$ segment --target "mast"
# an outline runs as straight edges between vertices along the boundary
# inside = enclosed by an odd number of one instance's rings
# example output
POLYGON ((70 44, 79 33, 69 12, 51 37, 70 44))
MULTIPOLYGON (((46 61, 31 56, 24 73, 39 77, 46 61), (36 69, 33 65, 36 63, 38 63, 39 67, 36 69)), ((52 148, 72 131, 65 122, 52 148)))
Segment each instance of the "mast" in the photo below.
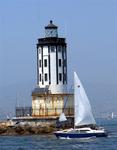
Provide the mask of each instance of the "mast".
POLYGON ((76 95, 75 97, 76 93, 75 95, 76 91, 76 85, 75 87, 76 83, 76 72, 74 72, 74 130, 75 128, 75 112, 76 114, 75 110, 76 100, 76 95))

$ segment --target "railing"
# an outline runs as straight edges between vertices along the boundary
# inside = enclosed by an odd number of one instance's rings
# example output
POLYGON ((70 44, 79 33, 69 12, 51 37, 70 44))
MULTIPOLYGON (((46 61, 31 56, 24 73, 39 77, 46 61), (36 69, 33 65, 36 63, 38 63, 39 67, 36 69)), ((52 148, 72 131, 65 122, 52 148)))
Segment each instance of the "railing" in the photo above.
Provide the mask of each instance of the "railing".
POLYGON ((20 117, 31 116, 32 114, 32 107, 16 107, 15 111, 16 115, 16 117, 20 117))
MULTIPOLYGON (((30 107, 16 107, 16 117, 23 117, 30 116, 39 117, 54 116, 59 116, 63 110, 62 108, 58 108, 50 109, 49 108, 43 109, 45 108, 37 109, 33 109, 30 107)), ((69 108, 65 108, 64 111, 65 115, 68 116, 72 116, 74 113, 74 109, 70 107, 69 108)))

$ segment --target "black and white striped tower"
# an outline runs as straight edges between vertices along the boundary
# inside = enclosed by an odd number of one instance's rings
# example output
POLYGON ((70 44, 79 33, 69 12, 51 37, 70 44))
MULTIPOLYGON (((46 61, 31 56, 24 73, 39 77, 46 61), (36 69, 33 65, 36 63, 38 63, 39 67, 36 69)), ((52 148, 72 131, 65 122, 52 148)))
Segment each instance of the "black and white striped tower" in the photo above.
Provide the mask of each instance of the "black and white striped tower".
POLYGON ((65 38, 59 38, 58 35, 58 27, 54 25, 52 21, 50 21, 49 26, 48 24, 45 28, 45 36, 44 38, 40 38, 38 39, 37 48, 37 84, 39 87, 40 88, 47 88, 47 86, 51 93, 66 93, 67 81, 67 54, 66 43, 65 38))

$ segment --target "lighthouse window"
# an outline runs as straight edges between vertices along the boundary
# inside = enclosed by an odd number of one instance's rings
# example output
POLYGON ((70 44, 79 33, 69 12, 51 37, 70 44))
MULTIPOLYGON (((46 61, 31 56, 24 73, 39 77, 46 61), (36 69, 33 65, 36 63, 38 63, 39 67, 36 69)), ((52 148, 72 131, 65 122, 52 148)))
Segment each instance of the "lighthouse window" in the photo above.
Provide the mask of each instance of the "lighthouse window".
POLYGON ((59 59, 59 67, 61 67, 61 59, 59 59))
POLYGON ((63 74, 59 73, 59 81, 62 81, 62 75, 63 74))
POLYGON ((39 60, 39 67, 41 67, 41 60, 39 60))
POLYGON ((47 67, 47 59, 44 59, 44 67, 47 67))
POLYGON ((53 46, 51 46, 51 52, 55 52, 55 47, 53 46))
POLYGON ((41 53, 41 48, 39 48, 39 53, 41 53))
POLYGON ((45 73, 45 81, 47 81, 47 73, 45 73))
POLYGON ((39 77, 40 83, 41 81, 41 75, 40 73, 39 77))

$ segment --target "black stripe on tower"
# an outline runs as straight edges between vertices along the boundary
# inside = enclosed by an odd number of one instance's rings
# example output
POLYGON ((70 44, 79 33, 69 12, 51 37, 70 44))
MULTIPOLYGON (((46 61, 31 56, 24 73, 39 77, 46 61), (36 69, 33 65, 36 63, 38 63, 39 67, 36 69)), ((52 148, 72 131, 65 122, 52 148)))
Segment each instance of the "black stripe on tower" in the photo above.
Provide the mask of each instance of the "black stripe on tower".
POLYGON ((66 45, 65 48, 65 59, 66 63, 65 61, 66 67, 65 65, 66 69, 66 85, 67 83, 67 54, 66 45))
POLYGON ((50 65, 50 46, 48 46, 48 65, 49 77, 49 84, 51 84, 51 78, 50 65))
POLYGON ((62 64, 63 76, 62 74, 63 81, 63 85, 64 83, 64 47, 62 45, 62 58, 63 66, 62 64))
POLYGON ((56 45, 56 79, 58 85, 58 50, 56 45))
POLYGON ((37 49, 37 84, 39 84, 39 57, 38 46, 37 49))
POLYGON ((44 79, 43 74, 43 47, 41 47, 42 49, 42 54, 41 52, 42 60, 42 67, 41 65, 42 69, 42 86, 44 84, 44 80, 43 77, 44 79))

